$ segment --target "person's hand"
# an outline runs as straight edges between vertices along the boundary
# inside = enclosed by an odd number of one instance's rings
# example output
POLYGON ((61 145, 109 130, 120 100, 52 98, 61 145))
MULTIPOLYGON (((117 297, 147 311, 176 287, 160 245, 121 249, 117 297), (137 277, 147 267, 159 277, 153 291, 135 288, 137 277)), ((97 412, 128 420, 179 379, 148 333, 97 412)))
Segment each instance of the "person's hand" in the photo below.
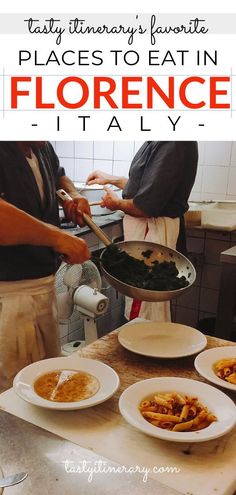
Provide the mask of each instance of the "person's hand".
POLYGON ((84 240, 73 235, 63 232, 58 229, 55 233, 55 238, 54 242, 52 246, 57 253, 62 254, 68 264, 82 263, 90 259, 90 252, 86 243, 84 240))
POLYGON ((101 207, 105 207, 113 211, 115 211, 119 209, 120 207, 120 199, 118 195, 112 190, 109 187, 105 186, 104 188, 105 194, 102 198, 102 200, 101 207))
POLYGON ((89 174, 89 175, 86 181, 86 184, 90 185, 94 184, 105 185, 107 184, 111 184, 114 177, 111 175, 99 170, 96 170, 89 174))
POLYGON ((79 196, 74 198, 70 201, 66 199, 63 203, 63 207, 65 215, 67 219, 67 220, 71 221, 77 225, 77 224, 81 227, 85 226, 84 225, 83 217, 83 213, 85 213, 91 216, 91 213, 88 201, 86 198, 79 196))

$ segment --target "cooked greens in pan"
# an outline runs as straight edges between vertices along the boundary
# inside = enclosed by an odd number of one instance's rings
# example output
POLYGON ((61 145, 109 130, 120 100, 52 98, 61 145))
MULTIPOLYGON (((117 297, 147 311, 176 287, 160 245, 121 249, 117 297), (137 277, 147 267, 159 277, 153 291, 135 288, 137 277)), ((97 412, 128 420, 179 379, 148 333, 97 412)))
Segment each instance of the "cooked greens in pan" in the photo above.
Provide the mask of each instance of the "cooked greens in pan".
POLYGON ((189 284, 185 276, 179 277, 179 273, 174 261, 164 261, 160 262, 156 260, 149 265, 145 263, 145 258, 149 259, 152 253, 151 249, 142 253, 144 259, 140 260, 133 257, 124 251, 119 250, 117 246, 113 244, 107 247, 103 257, 103 265, 106 271, 108 272, 114 277, 125 283, 133 286, 139 288, 154 291, 169 291, 183 288, 188 286, 189 284))

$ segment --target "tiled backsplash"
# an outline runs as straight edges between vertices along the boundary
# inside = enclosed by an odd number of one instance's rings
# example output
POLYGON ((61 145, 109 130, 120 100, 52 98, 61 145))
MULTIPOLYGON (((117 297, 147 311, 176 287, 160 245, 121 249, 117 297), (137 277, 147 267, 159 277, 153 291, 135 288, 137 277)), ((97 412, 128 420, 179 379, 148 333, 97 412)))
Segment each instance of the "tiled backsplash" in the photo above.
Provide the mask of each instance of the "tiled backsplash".
MULTIPOLYGON (((93 170, 99 169, 111 174, 127 176, 131 161, 138 148, 141 146, 142 142, 126 141, 117 141, 113 142, 107 141, 58 141, 52 143, 60 159, 61 164, 65 167, 67 175, 74 181, 85 181, 89 173, 93 170)), ((191 196, 190 200, 229 199, 236 200, 236 142, 216 142, 199 142, 199 162, 197 175, 194 187, 191 196)))
MULTIPOLYGON (((235 245, 236 240, 236 236, 234 232, 222 232, 210 230, 187 229, 187 242, 188 256, 195 266, 197 275, 196 280, 192 287, 180 297, 173 301, 172 308, 172 315, 173 321, 180 323, 189 325, 196 328, 202 320, 207 319, 207 326, 210 320, 214 326, 214 320, 216 316, 218 303, 219 291, 221 272, 220 253, 235 245)), ((232 332, 236 332, 236 324, 232 323, 232 332)), ((204 330, 211 330, 206 327, 204 330)))

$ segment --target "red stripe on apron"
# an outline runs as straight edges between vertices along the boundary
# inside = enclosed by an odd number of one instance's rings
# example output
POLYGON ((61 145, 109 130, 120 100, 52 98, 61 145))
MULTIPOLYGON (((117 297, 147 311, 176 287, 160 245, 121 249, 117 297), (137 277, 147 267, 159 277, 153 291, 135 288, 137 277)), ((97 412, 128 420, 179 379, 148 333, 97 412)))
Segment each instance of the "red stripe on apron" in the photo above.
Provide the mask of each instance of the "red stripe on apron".
MULTIPOLYGON (((134 299, 133 300, 130 313, 130 320, 132 320, 138 317, 140 313, 142 301, 134 299)), ((148 230, 148 225, 147 223, 146 228, 144 239, 144 241, 146 237, 149 229, 148 230)))

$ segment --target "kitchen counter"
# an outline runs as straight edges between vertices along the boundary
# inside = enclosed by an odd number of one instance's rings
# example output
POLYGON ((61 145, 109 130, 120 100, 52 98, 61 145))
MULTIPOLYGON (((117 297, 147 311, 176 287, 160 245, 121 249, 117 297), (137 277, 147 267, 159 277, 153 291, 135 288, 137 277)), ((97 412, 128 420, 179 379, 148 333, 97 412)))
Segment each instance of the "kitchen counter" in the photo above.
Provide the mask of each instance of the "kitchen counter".
POLYGON ((234 232, 236 229, 236 201, 231 201, 215 201, 189 202, 189 209, 185 215, 185 220, 186 226, 190 228, 194 228, 210 230, 223 231, 234 232))
MULTIPOLYGON (((104 215, 92 216, 93 220, 99 227, 103 229, 112 225, 120 224, 122 221, 124 214, 120 210, 109 215, 104 215)), ((70 224, 63 224, 62 223, 61 228, 69 233, 70 233, 79 237, 82 236, 89 234, 91 232, 90 228, 86 226, 82 228, 74 226, 70 226, 70 224)))
MULTIPOLYGON (((211 232, 212 231, 220 232, 224 231, 232 233, 236 232, 235 228, 225 228, 221 226, 213 226, 210 228, 204 225, 201 225, 201 221, 200 217, 195 213, 199 213, 193 210, 189 210, 185 215, 185 222, 187 234, 189 230, 195 229, 193 230, 207 231, 211 232)), ((112 225, 121 224, 124 214, 123 212, 117 211, 112 214, 108 215, 100 215, 92 217, 94 221, 97 225, 103 229, 112 225)), ((70 224, 63 223, 61 228, 72 234, 80 237, 81 236, 91 233, 91 230, 86 226, 82 228, 74 226, 70 224)))
MULTIPOLYGON (((225 232, 232 233, 236 232, 235 228, 226 228, 226 229, 221 226, 214 226, 210 228, 202 225, 199 219, 193 215, 197 212, 192 211, 188 211, 185 215, 185 219, 186 231, 191 230, 211 232, 213 231, 220 232, 225 232)), ((92 217, 94 221, 97 225, 103 229, 108 227, 112 225, 116 225, 121 224, 124 215, 122 211, 117 211, 112 214, 108 215, 94 216, 92 217)), ((69 224, 63 223, 61 228, 72 234, 80 237, 81 236, 91 233, 91 230, 86 226, 82 228, 71 225, 73 224, 69 224)))
POLYGON ((144 483, 142 474, 117 473, 105 474, 92 474, 92 480, 88 482, 91 469, 96 469, 99 465, 108 469, 118 470, 119 465, 95 453, 91 450, 85 449, 69 441, 63 439, 44 430, 5 412, 0 411, 0 464, 5 475, 24 471, 28 473, 28 478, 21 484, 4 489, 4 495, 91 495, 95 493, 99 495, 121 495, 143 495, 143 489, 148 489, 148 495, 181 495, 176 490, 169 488, 150 478, 144 483), (72 465, 83 467, 83 473, 66 473, 65 464, 66 459, 70 461, 72 465))
MULTIPOLYGON (((43 493, 61 494, 65 492, 69 495, 76 494, 76 480, 81 494, 100 493, 109 493, 109 485, 111 493, 138 494, 146 488, 149 494, 156 489, 155 493, 173 495, 175 490, 186 495, 233 495, 236 489, 235 459, 236 451, 236 433, 235 429, 223 437, 205 443, 185 444, 169 442, 146 436, 129 425, 121 416, 118 409, 118 400, 121 392, 131 384, 143 379, 158 376, 180 376, 204 381, 193 368, 194 357, 169 360, 152 359, 131 353, 120 346, 117 339, 118 329, 82 349, 78 354, 83 357, 97 359, 111 366, 118 372, 121 382, 120 388, 114 396, 104 403, 89 409, 77 411, 50 411, 35 407, 18 398, 12 389, 0 395, 0 407, 5 412, 0 414, 0 420, 5 426, 2 430, 3 444, 0 462, 6 475, 11 471, 30 470, 30 477, 19 492, 11 490, 12 495, 16 493, 41 495, 42 481, 45 485, 43 493), (65 475, 60 463, 66 458, 77 462, 87 456, 93 462, 95 454, 101 458, 109 459, 109 464, 114 462, 126 466, 147 466, 150 470, 150 480, 157 485, 144 485, 142 480, 125 483, 125 476, 118 477, 117 484, 115 479, 103 476, 91 485, 83 481, 81 475, 65 475), (178 474, 156 474, 153 470, 154 466, 175 466, 181 469, 178 474), (8 434, 8 417, 6 412, 27 421, 31 424, 22 423, 22 435, 18 428, 21 422, 9 416, 10 430, 8 434), (32 426, 36 425, 63 438, 62 440, 32 426), (166 492, 160 487, 159 483, 165 485, 166 492), (42 474, 45 466, 45 475, 42 474), (103 486, 102 477, 105 482, 103 486)), ((208 348, 233 344, 224 340, 208 337, 208 348)), ((233 397, 234 393, 225 392, 233 397)))

